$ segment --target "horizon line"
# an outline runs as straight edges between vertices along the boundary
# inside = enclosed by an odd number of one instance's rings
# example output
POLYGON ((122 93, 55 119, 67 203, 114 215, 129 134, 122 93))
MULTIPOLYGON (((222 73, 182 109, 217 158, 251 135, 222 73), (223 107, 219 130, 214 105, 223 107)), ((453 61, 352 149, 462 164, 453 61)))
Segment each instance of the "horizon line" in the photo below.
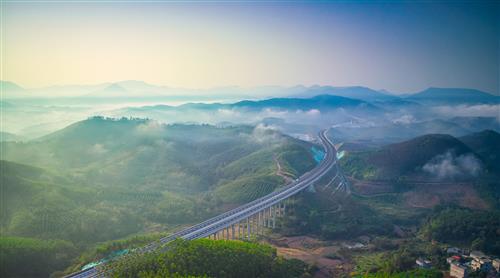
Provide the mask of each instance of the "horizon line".
MULTIPOLYGON (((56 84, 32 87, 26 87, 16 82, 9 80, 0 80, 0 82, 9 82, 19 87, 24 90, 39 90, 53 88, 51 87, 79 86, 86 87, 84 86, 115 85, 120 85, 117 83, 130 82, 140 82, 149 85, 167 89, 188 90, 212 90, 226 88, 235 88, 249 90, 270 87, 276 87, 284 89, 290 89, 298 87, 310 88, 317 87, 348 88, 360 87, 361 88, 366 88, 380 93, 392 95, 402 95, 418 93, 430 89, 463 89, 478 90, 476 91, 487 93, 494 96, 500 96, 500 92, 496 93, 470 87, 427 86, 419 90, 402 92, 389 90, 383 88, 379 89, 375 89, 369 86, 363 85, 345 85, 323 84, 315 84, 307 85, 298 83, 294 85, 283 85, 271 84, 251 86, 235 85, 224 85, 205 87, 194 87, 172 86, 145 81, 137 79, 122 79, 124 80, 91 83, 76 83, 56 84)), ((0 86, 0 89, 4 90, 3 86, 0 86)))

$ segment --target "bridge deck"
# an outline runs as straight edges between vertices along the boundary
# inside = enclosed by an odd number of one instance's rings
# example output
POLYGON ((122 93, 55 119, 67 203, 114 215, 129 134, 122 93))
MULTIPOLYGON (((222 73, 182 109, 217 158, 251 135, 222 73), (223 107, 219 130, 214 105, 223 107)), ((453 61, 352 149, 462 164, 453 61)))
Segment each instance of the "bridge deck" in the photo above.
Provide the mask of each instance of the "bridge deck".
MULTIPOLYGON (((189 240, 207 237, 234 224, 238 223, 300 192, 313 184, 324 176, 332 167, 336 162, 336 153, 334 145, 327 137, 327 129, 319 133, 319 138, 326 154, 320 164, 310 171, 301 176, 299 179, 280 189, 246 204, 221 214, 195 225, 151 243, 140 249, 139 252, 150 252, 162 245, 178 238, 189 240)), ((97 266, 89 269, 72 274, 66 277, 78 278, 105 277, 105 274, 97 266)))

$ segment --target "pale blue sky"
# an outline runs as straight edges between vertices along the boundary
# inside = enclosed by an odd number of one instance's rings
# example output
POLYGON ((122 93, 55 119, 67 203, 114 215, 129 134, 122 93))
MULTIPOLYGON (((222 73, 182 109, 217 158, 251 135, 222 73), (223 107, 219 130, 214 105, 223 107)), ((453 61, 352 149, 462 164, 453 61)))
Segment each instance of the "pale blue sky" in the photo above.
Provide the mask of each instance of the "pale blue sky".
POLYGON ((237 85, 247 87, 265 85, 361 85, 398 92, 418 91, 430 87, 468 87, 499 94, 499 3, 494 1, 448 2, 425 1, 411 2, 379 1, 375 2, 280 2, 264 3, 248 2, 226 3, 221 2, 187 3, 170 2, 154 3, 119 2, 105 3, 15 2, 3 2, 3 79, 12 81, 26 87, 36 87, 59 84, 85 84, 132 79, 170 86, 197 88, 237 85))

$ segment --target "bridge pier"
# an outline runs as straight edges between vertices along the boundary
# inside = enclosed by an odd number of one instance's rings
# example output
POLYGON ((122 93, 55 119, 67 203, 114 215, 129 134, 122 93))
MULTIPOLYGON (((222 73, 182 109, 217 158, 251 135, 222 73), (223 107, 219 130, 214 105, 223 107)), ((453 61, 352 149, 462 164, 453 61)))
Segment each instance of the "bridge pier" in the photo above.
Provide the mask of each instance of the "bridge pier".
POLYGON ((253 234, 255 233, 254 218, 253 216, 250 216, 250 233, 253 234))
MULTIPOLYGON (((252 216, 249 216, 248 219, 248 223, 249 227, 248 225, 249 233, 251 235, 253 233, 253 229, 252 224, 253 226, 252 221, 253 223, 252 218, 252 216)), ((250 238, 250 236, 248 237, 250 238)))
POLYGON ((272 228, 275 229, 276 223, 275 224, 276 220, 276 207, 273 207, 273 211, 272 222, 272 228))
POLYGON ((247 233, 247 239, 250 239, 250 231, 249 218, 246 219, 247 233))
POLYGON ((261 220, 262 222, 262 211, 259 211, 258 216, 258 221, 257 226, 258 224, 258 233, 263 234, 262 224, 261 220))
POLYGON ((271 228, 272 226, 272 207, 270 207, 268 213, 268 219, 267 228, 271 228))
POLYGON ((257 221, 256 215, 253 215, 252 218, 252 233, 256 234, 258 233, 257 228, 257 223, 256 219, 257 221))
POLYGON ((250 230, 251 234, 254 234, 255 232, 255 218, 253 214, 251 217, 250 215, 250 230))
POLYGON ((242 221, 224 228, 208 236, 209 239, 219 240, 223 239, 227 240, 244 239, 250 240, 252 234, 263 235, 266 228, 272 229, 276 229, 276 218, 286 216, 286 209, 290 207, 290 203, 294 201, 290 199, 283 200, 283 202, 272 205, 268 208, 259 211, 255 214, 249 216, 242 221))
POLYGON ((265 211, 261 211, 261 234, 263 235, 265 232, 265 226, 266 228, 265 224, 266 218, 265 213, 266 213, 265 211))
POLYGON ((268 216, 269 214, 267 226, 269 228, 271 227, 272 215, 272 207, 273 206, 269 207, 269 209, 268 216))
POLYGON ((259 218, 258 220, 259 213, 258 213, 253 216, 254 220, 254 226, 255 234, 258 235, 259 233, 259 220, 258 222, 259 218))
MULTIPOLYGON (((305 175, 296 183, 290 184, 283 188, 283 192, 277 192, 274 194, 266 196, 258 202, 239 207, 210 219, 210 221, 203 222, 169 236, 160 239, 160 243, 167 243, 178 238, 182 238, 189 240, 206 237, 207 233, 212 233, 209 237, 216 239, 224 238, 224 232, 227 239, 229 235, 229 227, 224 227, 227 223, 238 222, 238 234, 241 239, 250 239, 252 230, 258 232, 259 228, 276 228, 276 216, 280 216, 285 215, 285 211, 288 206, 288 214, 296 215, 296 206, 297 200, 295 195, 299 192, 308 188, 317 181, 327 176, 328 172, 336 165, 335 153, 335 149, 332 143, 328 138, 326 129, 319 134, 319 138, 325 150, 325 157, 319 165, 305 175), (285 204, 272 204, 273 202, 281 202, 285 204), (220 230, 213 231, 214 227, 220 230), (257 224, 256 228, 251 226, 257 224), (221 226, 225 228, 220 229, 221 226)), ((69 276, 74 278, 79 277, 91 278, 89 277, 106 277, 109 271, 101 268, 93 267, 69 276)), ((340 172, 336 180, 340 180, 339 188, 346 193, 350 194, 350 187, 348 182, 340 172)), ((145 252, 156 249, 153 243, 144 247, 145 252)), ((231 228, 233 231, 234 225, 231 228)))

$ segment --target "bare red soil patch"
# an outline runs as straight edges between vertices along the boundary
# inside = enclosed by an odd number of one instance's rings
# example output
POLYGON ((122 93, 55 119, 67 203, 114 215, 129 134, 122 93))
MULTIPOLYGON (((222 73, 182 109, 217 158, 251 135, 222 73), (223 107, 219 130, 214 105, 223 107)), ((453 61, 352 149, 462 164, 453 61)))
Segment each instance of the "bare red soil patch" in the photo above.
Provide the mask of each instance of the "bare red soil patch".
POLYGON ((315 273, 315 277, 319 278, 328 277, 337 277, 341 273, 347 273, 352 267, 349 263, 338 259, 328 258, 325 256, 336 252, 341 248, 337 245, 331 245, 331 243, 326 242, 307 236, 297 236, 295 237, 283 237, 277 240, 273 240, 272 244, 277 248, 278 255, 280 255, 286 258, 293 258, 301 260, 311 265, 316 265, 319 270, 315 273))
POLYGON ((378 194, 389 193, 393 192, 393 187, 391 183, 386 181, 376 181, 358 180, 350 178, 349 177, 349 181, 356 192, 362 195, 373 195, 378 194))
POLYGON ((404 194, 406 204, 412 207, 431 208, 439 204, 454 203, 464 207, 475 209, 488 209, 487 203, 482 199, 479 196, 472 184, 464 183, 420 183, 415 185, 415 190, 404 194))

